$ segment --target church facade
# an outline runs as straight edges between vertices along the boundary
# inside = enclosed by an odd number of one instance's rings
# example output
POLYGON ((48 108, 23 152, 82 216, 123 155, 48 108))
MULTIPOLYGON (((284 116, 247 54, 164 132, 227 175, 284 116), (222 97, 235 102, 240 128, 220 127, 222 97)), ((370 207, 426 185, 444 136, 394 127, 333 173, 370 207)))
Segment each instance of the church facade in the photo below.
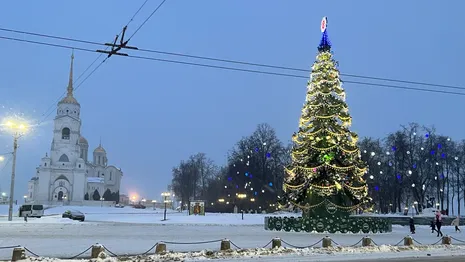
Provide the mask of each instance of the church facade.
POLYGON ((36 170, 36 175, 28 182, 28 189, 27 202, 53 205, 58 204, 83 205, 92 201, 119 201, 120 186, 123 174, 120 169, 108 164, 107 154, 101 143, 93 152, 91 161, 88 157, 89 142, 81 135, 80 105, 73 95, 73 64, 74 56, 72 56, 67 95, 58 103, 54 125, 50 154, 45 154, 36 170))

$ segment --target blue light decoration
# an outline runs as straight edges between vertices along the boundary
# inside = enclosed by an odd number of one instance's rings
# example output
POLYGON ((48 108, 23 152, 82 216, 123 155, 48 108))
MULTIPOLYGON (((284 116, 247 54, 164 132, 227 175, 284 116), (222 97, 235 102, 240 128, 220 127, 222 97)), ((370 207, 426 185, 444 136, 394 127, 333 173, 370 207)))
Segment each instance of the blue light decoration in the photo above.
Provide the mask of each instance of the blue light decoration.
POLYGON ((446 158, 446 154, 444 153, 442 153, 441 156, 442 158, 446 158))
POLYGON ((249 173, 247 172, 245 172, 245 176, 249 176, 249 173))
POLYGON ((232 181, 232 177, 228 177, 228 181, 232 181))
POLYGON ((255 152, 258 152, 259 150, 259 148, 257 146, 255 149, 255 152))
POLYGON ((396 146, 392 146, 392 151, 396 151, 397 150, 396 146))
POLYGON ((417 167, 417 165, 415 164, 413 164, 413 168, 416 169, 417 167))
POLYGON ((252 174, 249 174, 249 177, 252 178, 252 174))
POLYGON ((441 179, 444 179, 445 178, 444 174, 442 174, 440 175, 441 179))
POLYGON ((441 149, 442 147, 442 145, 440 144, 438 144, 438 149, 441 149))
POLYGON ((396 174, 398 175, 396 176, 398 180, 401 180, 401 175, 400 174, 396 174))
POLYGON ((389 162, 388 165, 391 166, 393 165, 392 162, 389 162))
POLYGON ((240 188, 238 187, 240 186, 236 185, 236 189, 240 188))
POLYGON ((255 191, 254 194, 256 196, 259 194, 255 191))
POLYGON ((271 182, 270 181, 268 185, 271 187, 273 186, 273 183, 271 182))
POLYGON ((426 132, 425 137, 428 138, 429 136, 428 132, 427 134, 426 132))
POLYGON ((379 186, 375 186, 374 189, 375 191, 379 191, 379 186))
POLYGON ((431 155, 435 155, 435 151, 433 150, 431 150, 431 155))
POLYGON ((266 153, 266 157, 269 158, 271 158, 271 154, 270 153, 266 153))
POLYGON ((318 49, 319 52, 326 52, 330 51, 331 47, 331 43, 328 36, 327 29, 328 21, 327 17, 323 17, 320 28, 322 33, 322 35, 318 49))

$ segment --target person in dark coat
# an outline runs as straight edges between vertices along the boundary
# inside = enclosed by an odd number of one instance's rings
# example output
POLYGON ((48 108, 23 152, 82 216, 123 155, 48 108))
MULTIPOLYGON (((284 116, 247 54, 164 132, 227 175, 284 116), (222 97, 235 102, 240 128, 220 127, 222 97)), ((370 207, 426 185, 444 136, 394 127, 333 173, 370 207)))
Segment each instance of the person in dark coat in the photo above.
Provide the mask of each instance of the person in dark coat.
POLYGON ((435 219, 432 219, 431 222, 430 226, 431 228, 433 234, 434 232, 438 230, 436 230, 435 219))
POLYGON ((410 230, 411 234, 415 234, 415 226, 413 217, 411 217, 409 222, 410 228, 410 230))
POLYGON ((442 216, 440 212, 438 210, 436 213, 436 223, 437 233, 438 231, 437 237, 441 236, 442 238, 443 234, 441 231, 442 221, 442 216))

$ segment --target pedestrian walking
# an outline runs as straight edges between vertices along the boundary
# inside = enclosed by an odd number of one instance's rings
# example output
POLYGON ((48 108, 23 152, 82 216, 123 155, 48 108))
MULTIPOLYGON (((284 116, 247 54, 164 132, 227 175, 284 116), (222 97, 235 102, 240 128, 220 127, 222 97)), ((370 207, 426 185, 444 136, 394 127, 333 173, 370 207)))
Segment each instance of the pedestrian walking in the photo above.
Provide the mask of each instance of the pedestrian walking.
POLYGON ((435 219, 432 219, 430 225, 432 232, 433 234, 436 230, 437 233, 435 219))
POLYGON ((440 212, 439 213, 439 209, 436 213, 436 223, 437 233, 438 231, 437 237, 441 236, 442 238, 443 234, 441 231, 442 221, 442 216, 440 212))
POLYGON ((415 234, 415 226, 413 217, 411 217, 409 221, 410 229, 411 234, 415 234))
POLYGON ((451 225, 454 226, 455 226, 455 232, 461 232, 461 230, 459 228, 460 223, 460 219, 458 215, 452 222, 451 225))

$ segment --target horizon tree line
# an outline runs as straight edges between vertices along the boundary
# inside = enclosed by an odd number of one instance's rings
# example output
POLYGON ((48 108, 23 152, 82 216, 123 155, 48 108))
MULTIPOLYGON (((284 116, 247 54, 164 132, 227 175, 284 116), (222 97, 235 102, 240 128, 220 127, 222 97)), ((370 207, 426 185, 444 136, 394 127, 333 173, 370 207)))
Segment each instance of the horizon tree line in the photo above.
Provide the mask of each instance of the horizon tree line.
MULTIPOLYGON (((401 212, 412 207, 420 213, 425 208, 436 208, 454 214, 460 214, 465 194, 465 140, 455 141, 448 137, 437 133, 434 127, 426 127, 412 122, 383 138, 365 137, 359 141, 362 159, 368 164, 368 170, 365 176, 368 186, 369 194, 373 200, 372 210, 380 213, 401 212)), ((208 212, 233 212, 235 205, 240 213, 240 210, 248 210, 272 212, 278 209, 277 203, 282 191, 284 176, 284 167, 291 163, 290 150, 293 145, 289 142, 285 143, 278 138, 275 131, 269 124, 264 123, 258 125, 254 133, 239 140, 227 154, 227 162, 223 165, 217 165, 204 153, 198 153, 181 162, 172 169, 172 181, 170 186, 184 209, 191 200, 204 200, 208 212)))

